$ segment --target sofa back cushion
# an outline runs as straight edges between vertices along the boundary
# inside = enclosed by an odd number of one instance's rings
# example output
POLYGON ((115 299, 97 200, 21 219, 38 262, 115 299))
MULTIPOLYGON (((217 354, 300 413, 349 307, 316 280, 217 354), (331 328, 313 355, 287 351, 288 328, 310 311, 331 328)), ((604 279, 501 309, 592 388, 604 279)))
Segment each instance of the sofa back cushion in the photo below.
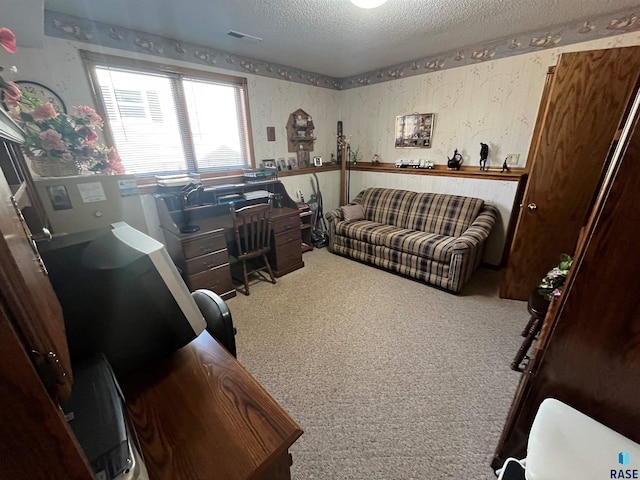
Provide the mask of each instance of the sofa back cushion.
POLYGON ((414 197, 407 216, 404 228, 432 233, 441 235, 457 237, 464 233, 478 215, 484 204, 483 199, 445 194, 423 193, 417 193, 414 197))
POLYGON ((367 188, 359 193, 352 202, 362 204, 365 214, 365 219, 376 222, 405 228, 406 222, 410 207, 417 193, 412 191, 383 188, 367 188))

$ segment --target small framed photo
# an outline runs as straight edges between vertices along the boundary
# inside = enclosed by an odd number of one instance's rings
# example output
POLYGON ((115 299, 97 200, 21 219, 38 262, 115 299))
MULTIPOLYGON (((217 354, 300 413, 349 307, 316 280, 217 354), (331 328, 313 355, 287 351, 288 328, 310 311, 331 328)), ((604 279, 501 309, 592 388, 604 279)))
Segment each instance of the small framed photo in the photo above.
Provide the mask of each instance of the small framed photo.
POLYGON ((264 159, 263 161, 262 159, 262 164, 263 168, 274 168, 276 167, 276 163, 275 159, 264 159))
POLYGON ((289 157, 288 162, 288 166, 290 170, 294 170, 298 169, 298 163, 296 157, 289 157))
POLYGON ((67 210, 73 208, 70 198, 67 191, 66 186, 62 185, 54 185, 48 186, 46 188, 53 210, 67 210))
POLYGON ((279 171, 283 171, 287 170, 287 164, 284 157, 278 159, 277 166, 279 171))
POLYGON ((313 163, 314 167, 320 167, 323 165, 322 158, 323 157, 318 156, 314 156, 313 159, 313 163))

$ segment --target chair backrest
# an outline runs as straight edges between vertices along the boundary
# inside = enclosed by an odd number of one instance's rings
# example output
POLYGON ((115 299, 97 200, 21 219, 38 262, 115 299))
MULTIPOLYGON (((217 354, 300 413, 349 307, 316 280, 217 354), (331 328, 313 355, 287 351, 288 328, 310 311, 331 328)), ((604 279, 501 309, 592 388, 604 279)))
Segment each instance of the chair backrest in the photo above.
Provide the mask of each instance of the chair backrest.
POLYGON ((238 259, 257 257, 270 250, 270 236, 271 224, 270 219, 271 207, 270 203, 249 206, 236 210, 233 204, 231 204, 231 215, 233 219, 235 236, 238 253, 238 259))

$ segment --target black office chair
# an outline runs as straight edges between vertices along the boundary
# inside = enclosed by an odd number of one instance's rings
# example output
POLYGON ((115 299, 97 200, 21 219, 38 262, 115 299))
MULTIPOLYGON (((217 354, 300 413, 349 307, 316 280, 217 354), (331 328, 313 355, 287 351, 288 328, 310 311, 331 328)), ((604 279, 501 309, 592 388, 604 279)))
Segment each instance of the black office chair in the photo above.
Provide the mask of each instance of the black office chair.
POLYGON ((215 293, 206 289, 199 289, 191 293, 191 295, 201 312, 206 322, 206 330, 217 340, 235 357, 237 356, 235 338, 237 331, 234 327, 230 311, 223 299, 215 293))
POLYGON ((270 203, 249 206, 236 210, 233 204, 231 204, 231 214, 234 225, 235 244, 230 250, 230 254, 235 257, 242 263, 243 271, 244 295, 250 295, 248 277, 250 273, 261 272, 267 270, 272 284, 276 283, 272 270, 266 255, 270 250, 271 226, 270 217, 271 207, 270 203), (255 260, 262 260, 262 265, 256 265, 255 260), (252 266, 252 270, 247 269, 247 262, 252 266))

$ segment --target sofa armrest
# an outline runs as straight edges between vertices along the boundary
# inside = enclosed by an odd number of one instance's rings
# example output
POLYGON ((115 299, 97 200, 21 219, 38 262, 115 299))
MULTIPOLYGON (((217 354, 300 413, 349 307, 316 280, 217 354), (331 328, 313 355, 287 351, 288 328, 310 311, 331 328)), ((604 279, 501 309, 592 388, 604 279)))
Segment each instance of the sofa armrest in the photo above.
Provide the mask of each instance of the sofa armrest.
POLYGON ((325 217, 329 222, 341 220, 343 218, 342 215, 342 210, 339 208, 334 210, 330 211, 325 214, 325 217))
POLYGON ((457 239, 452 248, 452 254, 450 266, 450 274, 447 288, 455 293, 459 293, 462 287, 468 280, 479 265, 481 261, 484 248, 484 243, 491 231, 499 215, 497 208, 491 205, 485 205, 480 213, 466 231, 457 239))
POLYGON ((325 217, 328 221, 328 229, 329 239, 328 243, 327 248, 330 252, 334 252, 335 233, 335 229, 337 222, 343 219, 342 210, 339 208, 334 210, 330 211, 325 214, 325 217))
POLYGON ((452 254, 461 253, 478 247, 489 235, 496 221, 499 214, 497 208, 492 205, 485 204, 482 210, 466 231, 458 238, 453 247, 452 254))

